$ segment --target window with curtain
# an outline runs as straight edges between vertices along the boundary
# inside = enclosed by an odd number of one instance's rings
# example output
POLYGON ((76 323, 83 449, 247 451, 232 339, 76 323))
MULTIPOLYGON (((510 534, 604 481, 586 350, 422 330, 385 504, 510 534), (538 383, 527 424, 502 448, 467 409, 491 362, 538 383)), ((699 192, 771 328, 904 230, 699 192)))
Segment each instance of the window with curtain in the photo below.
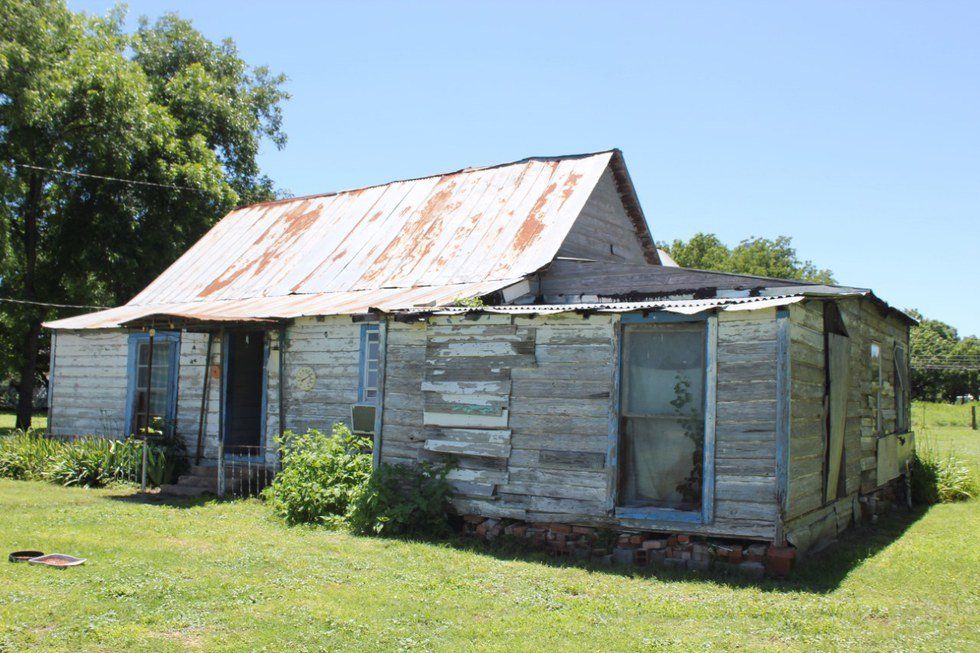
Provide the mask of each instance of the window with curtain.
POLYGON ((619 506, 665 508, 681 511, 700 511, 702 496, 705 431, 705 366, 706 326, 704 322, 625 325, 623 330, 621 418, 619 457, 619 506))

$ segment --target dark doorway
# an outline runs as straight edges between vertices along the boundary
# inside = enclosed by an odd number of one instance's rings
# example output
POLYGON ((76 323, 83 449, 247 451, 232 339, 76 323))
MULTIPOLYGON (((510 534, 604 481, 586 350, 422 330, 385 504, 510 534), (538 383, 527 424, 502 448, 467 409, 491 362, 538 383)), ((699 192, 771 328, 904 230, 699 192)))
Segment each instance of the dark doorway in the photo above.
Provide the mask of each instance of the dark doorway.
POLYGON ((257 448, 261 445, 263 410, 262 392, 263 388, 264 332, 232 332, 227 334, 225 409, 224 432, 224 445, 226 454, 241 456, 250 455, 257 456, 262 454, 257 448))

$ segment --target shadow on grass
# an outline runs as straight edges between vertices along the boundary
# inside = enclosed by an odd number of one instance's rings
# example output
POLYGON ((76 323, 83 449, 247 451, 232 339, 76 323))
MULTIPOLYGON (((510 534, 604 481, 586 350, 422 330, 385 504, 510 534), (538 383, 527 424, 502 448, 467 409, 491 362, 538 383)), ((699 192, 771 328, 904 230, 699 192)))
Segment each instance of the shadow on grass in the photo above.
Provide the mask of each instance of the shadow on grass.
MULTIPOLYGON (((846 531, 837 541, 822 551, 805 557, 787 578, 753 578, 730 569, 711 569, 707 571, 677 570, 656 566, 603 565, 597 562, 564 557, 552 557, 522 539, 504 536, 490 543, 470 537, 455 535, 443 538, 398 537, 390 535, 389 540, 424 543, 504 560, 528 562, 558 568, 574 568, 631 578, 654 578, 667 581, 708 582, 735 588, 752 588, 781 593, 801 592, 824 594, 834 591, 851 571, 903 536, 908 529, 928 512, 929 506, 918 506, 911 510, 897 508, 880 518, 876 524, 855 526, 846 531)), ((154 494, 128 493, 108 496, 112 500, 185 509, 242 500, 230 497, 223 498, 213 495, 183 497, 154 494)))
POLYGON ((240 499, 229 497, 222 498, 212 494, 207 494, 196 496, 177 496, 164 494, 156 492, 151 492, 144 494, 137 492, 128 492, 124 494, 107 495, 108 499, 125 503, 155 505, 181 509, 195 508, 214 503, 235 501, 240 499))
POLYGON ((734 588, 752 588, 781 593, 804 592, 815 594, 825 594, 834 591, 849 574, 863 562, 902 537, 905 532, 928 511, 928 507, 917 507, 912 510, 899 509, 881 517, 877 524, 852 527, 834 543, 823 551, 805 557, 787 578, 752 578, 733 570, 711 569, 707 571, 677 570, 656 566, 603 565, 596 562, 564 557, 552 557, 519 539, 503 537, 492 543, 460 536, 438 540, 422 540, 430 543, 503 560, 531 562, 559 568, 575 568, 632 578, 653 578, 669 581, 686 581, 709 582, 734 588))

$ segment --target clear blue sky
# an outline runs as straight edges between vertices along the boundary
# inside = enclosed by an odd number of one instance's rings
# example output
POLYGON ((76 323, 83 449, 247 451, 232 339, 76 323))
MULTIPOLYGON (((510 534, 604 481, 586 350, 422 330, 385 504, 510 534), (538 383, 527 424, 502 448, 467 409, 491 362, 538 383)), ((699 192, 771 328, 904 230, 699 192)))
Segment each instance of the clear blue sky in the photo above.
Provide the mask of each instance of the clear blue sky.
MULTIPOLYGON (((176 10, 212 39, 233 37, 246 60, 288 74, 291 99, 285 110, 286 149, 265 148, 260 163, 277 184, 295 194, 309 194, 538 155, 574 153, 621 147, 656 240, 686 238, 698 231, 715 232, 729 244, 751 235, 791 235, 801 256, 833 271, 841 283, 869 287, 895 307, 914 307, 956 326, 963 335, 980 334, 980 223, 980 3, 930 2, 547 2, 360 3, 131 0, 130 20, 176 10)), ((114 3, 109 0, 68 0, 73 9, 102 13, 114 3)))

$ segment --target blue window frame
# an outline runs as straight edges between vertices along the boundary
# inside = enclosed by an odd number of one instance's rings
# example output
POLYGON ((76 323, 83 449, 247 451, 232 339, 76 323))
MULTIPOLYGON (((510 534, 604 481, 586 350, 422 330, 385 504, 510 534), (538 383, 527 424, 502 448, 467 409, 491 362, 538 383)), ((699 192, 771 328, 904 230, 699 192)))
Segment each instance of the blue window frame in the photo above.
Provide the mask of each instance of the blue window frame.
POLYGON ((360 334, 359 375, 358 396, 359 403, 377 406, 379 402, 380 370, 381 353, 380 348, 380 330, 378 324, 362 324, 360 334))
POLYGON ((149 333, 130 333, 128 344, 128 372, 126 418, 126 434, 137 433, 144 425, 147 403, 149 401, 150 417, 163 419, 164 431, 171 435, 175 428, 178 362, 180 339, 180 332, 157 332, 154 337, 152 373, 149 364, 149 333), (151 372, 153 384, 149 383, 151 372))
POLYGON ((713 519, 714 485, 717 316, 690 316, 667 313, 623 314, 620 329, 619 389, 616 410, 618 422, 610 435, 610 460, 615 461, 616 471, 614 510, 617 517, 639 521, 663 523, 710 523, 713 519))

